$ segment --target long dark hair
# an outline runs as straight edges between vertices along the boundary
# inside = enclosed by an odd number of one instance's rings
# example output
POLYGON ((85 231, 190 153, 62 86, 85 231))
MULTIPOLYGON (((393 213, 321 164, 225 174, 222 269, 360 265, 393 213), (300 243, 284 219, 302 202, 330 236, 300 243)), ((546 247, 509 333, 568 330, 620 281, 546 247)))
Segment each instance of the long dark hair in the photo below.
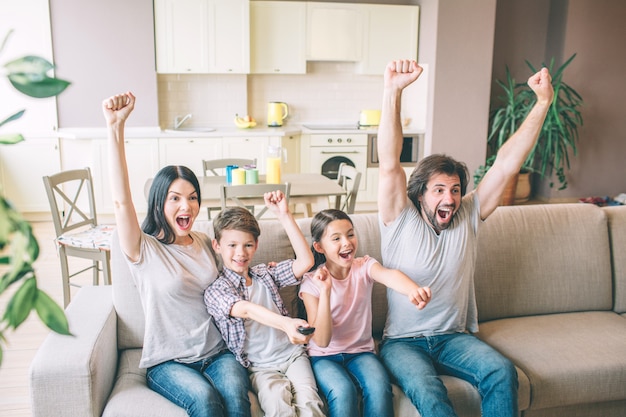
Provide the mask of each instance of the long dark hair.
POLYGON ((311 247, 314 257, 314 264, 310 271, 317 269, 322 264, 326 262, 325 255, 316 251, 312 244, 321 240, 327 227, 332 221, 339 220, 347 220, 352 224, 353 224, 348 214, 340 210, 334 209, 326 209, 317 213, 312 220, 311 225, 312 246, 311 247))
POLYGON ((461 194, 463 197, 466 193, 469 175, 468 167, 462 162, 457 161, 449 156, 442 154, 433 154, 421 160, 410 176, 407 187, 407 194, 409 198, 413 203, 417 209, 421 211, 421 206, 418 198, 425 193, 427 184, 432 175, 437 174, 456 175, 459 177, 461 186, 461 194))
POLYGON ((176 166, 170 165, 161 169, 154 178, 149 191, 147 215, 142 224, 142 229, 144 233, 157 237, 159 241, 165 244, 172 244, 175 240, 175 235, 172 229, 167 222, 164 213, 164 208, 169 189, 172 183, 177 179, 182 179, 191 183, 195 190, 199 204, 201 201, 201 195, 199 183, 197 178, 193 171, 185 166, 176 166))

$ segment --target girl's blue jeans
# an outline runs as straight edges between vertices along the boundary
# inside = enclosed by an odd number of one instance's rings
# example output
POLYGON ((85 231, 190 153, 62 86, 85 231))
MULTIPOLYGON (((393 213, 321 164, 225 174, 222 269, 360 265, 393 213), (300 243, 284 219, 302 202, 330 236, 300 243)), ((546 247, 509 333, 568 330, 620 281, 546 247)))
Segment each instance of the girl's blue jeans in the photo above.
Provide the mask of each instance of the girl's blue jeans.
POLYGON ((388 374, 375 354, 367 352, 354 354, 341 354, 311 357, 311 362, 318 386, 326 400, 330 417, 353 417, 366 416, 393 417, 393 407, 391 386, 388 374), (359 393, 362 397, 362 406, 360 408, 359 393))
POLYGON ((240 364, 229 351, 224 351, 212 357, 193 363, 185 364, 174 361, 168 361, 149 368, 147 372, 147 383, 150 388, 184 409, 190 417, 250 417, 251 413, 248 392, 250 388, 250 384, 247 370, 240 364))

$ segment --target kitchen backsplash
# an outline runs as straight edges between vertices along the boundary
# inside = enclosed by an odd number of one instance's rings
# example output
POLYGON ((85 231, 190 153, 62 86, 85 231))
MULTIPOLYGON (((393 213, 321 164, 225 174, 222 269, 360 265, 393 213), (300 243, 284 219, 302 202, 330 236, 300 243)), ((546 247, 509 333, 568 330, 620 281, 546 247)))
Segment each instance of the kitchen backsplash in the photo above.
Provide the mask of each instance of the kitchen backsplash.
MULTIPOLYGON (((199 75, 187 74, 158 76, 159 120, 162 128, 170 127, 175 117, 190 113, 194 115, 185 125, 194 126, 230 125, 236 112, 241 115, 249 113, 261 124, 266 123, 267 103, 271 101, 282 101, 289 105, 290 115, 285 124, 299 124, 309 122, 357 123, 360 109, 380 109, 382 96, 382 76, 354 74, 354 63, 324 62, 308 62, 306 75, 199 75)), ((423 129, 425 124, 426 92, 426 74, 422 74, 418 87, 406 91, 403 98, 405 113, 403 118, 412 118, 411 126, 423 129)))

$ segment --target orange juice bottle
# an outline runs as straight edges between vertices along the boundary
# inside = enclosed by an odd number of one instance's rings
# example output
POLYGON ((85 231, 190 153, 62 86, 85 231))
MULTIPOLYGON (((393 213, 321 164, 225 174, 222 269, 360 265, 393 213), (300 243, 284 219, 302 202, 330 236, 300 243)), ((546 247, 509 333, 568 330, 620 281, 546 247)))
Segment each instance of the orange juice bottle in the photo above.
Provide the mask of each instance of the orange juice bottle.
POLYGON ((267 159, 266 166, 266 183, 271 184, 277 184, 281 183, 281 172, 282 152, 282 148, 279 146, 269 146, 267 159))

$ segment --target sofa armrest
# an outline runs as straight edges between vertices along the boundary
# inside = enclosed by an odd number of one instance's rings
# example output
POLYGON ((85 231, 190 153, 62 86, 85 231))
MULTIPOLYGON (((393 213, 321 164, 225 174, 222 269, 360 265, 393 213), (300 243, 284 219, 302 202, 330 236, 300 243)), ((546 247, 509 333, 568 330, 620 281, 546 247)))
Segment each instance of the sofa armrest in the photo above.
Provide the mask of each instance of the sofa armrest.
POLYGON ((112 389, 118 362, 117 335, 117 320, 110 286, 92 286, 82 288, 73 299, 66 311, 72 336, 66 336, 51 332, 38 350, 31 364, 30 371, 30 388, 32 411, 33 417, 84 416, 100 416, 112 389))

